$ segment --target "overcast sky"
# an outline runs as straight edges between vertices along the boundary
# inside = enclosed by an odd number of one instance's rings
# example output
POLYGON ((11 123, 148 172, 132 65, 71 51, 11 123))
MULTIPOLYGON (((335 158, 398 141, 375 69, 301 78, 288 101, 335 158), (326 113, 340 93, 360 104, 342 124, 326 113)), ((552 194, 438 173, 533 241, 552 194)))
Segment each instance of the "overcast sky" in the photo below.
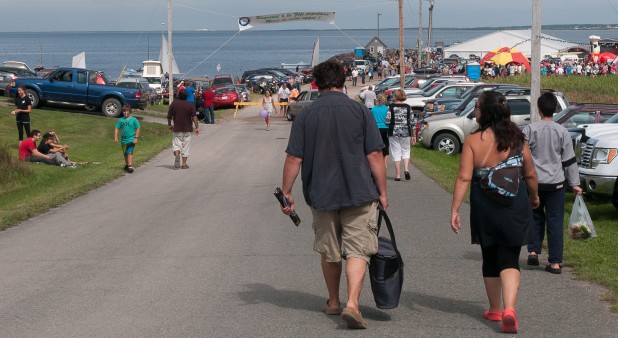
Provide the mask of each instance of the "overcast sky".
MULTIPOLYGON (((30 0, 22 2, 4 3, 0 23, 0 32, 81 31, 157 31, 164 27, 161 22, 167 22, 167 0, 30 0)), ((398 0, 186 0, 173 0, 173 30, 237 30, 237 17, 297 11, 336 11, 336 25, 342 29, 376 28, 380 12, 380 28, 396 28, 398 24, 398 0)), ((433 28, 463 28, 531 25, 532 0, 503 1, 499 0, 434 0, 433 28)), ((542 24, 618 24, 618 0, 540 0, 542 4, 542 24)), ((404 0, 404 22, 406 27, 417 27, 419 0, 404 0)), ((323 23, 302 23, 297 22, 270 25, 261 29, 332 29, 336 27, 323 23)), ((429 0, 424 0, 423 5, 423 25, 427 26, 429 0)))

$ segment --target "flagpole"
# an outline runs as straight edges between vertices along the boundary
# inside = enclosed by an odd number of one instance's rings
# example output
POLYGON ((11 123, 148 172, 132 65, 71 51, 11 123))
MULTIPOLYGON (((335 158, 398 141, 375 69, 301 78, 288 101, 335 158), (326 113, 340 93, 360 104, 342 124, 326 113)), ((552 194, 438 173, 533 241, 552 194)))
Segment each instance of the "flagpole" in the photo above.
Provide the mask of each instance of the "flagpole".
POLYGON ((402 90, 405 88, 405 62, 404 39, 404 35, 403 12, 403 0, 399 0, 398 4, 399 14, 399 45, 400 61, 399 59, 400 86, 402 90))
POLYGON ((173 101, 174 91, 173 66, 172 54, 172 4, 171 0, 168 0, 168 45, 167 54, 169 62, 168 63, 168 99, 170 106, 173 101))

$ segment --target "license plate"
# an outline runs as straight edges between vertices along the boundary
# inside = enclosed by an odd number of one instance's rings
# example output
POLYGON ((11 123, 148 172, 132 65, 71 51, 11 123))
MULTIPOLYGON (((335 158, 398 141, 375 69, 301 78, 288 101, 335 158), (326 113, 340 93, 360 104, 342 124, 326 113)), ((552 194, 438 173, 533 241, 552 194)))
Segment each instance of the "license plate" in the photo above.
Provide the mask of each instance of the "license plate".
POLYGON ((1 76, 0 77, 0 81, 3 80, 5 79, 1 76))
POLYGON ((223 101, 224 100, 228 99, 228 97, 226 96, 222 96, 223 101))

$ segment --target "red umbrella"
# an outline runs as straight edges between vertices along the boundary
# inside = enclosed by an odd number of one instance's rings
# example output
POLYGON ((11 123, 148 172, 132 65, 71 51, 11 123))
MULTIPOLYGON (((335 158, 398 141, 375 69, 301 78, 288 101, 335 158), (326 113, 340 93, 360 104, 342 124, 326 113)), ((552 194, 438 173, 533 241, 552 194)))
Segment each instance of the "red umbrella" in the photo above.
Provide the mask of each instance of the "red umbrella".
POLYGON ((512 63, 521 64, 525 67, 528 72, 531 70, 530 63, 524 54, 513 48, 505 47, 501 47, 491 51, 484 56, 479 63, 483 64, 487 62, 492 62, 499 65, 506 65, 512 63))

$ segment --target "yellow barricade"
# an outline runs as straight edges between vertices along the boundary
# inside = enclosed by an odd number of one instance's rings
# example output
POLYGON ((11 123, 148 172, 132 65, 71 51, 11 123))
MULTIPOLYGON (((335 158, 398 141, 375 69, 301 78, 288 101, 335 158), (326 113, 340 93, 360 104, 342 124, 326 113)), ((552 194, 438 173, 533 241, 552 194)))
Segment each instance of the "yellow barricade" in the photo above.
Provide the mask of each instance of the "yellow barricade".
MULTIPOLYGON (((235 106, 234 119, 236 118, 236 115, 239 108, 239 106, 255 106, 259 105, 260 106, 264 103, 260 102, 235 102, 235 106)), ((286 106, 288 105, 288 102, 273 102, 272 101, 273 105, 286 106)))

